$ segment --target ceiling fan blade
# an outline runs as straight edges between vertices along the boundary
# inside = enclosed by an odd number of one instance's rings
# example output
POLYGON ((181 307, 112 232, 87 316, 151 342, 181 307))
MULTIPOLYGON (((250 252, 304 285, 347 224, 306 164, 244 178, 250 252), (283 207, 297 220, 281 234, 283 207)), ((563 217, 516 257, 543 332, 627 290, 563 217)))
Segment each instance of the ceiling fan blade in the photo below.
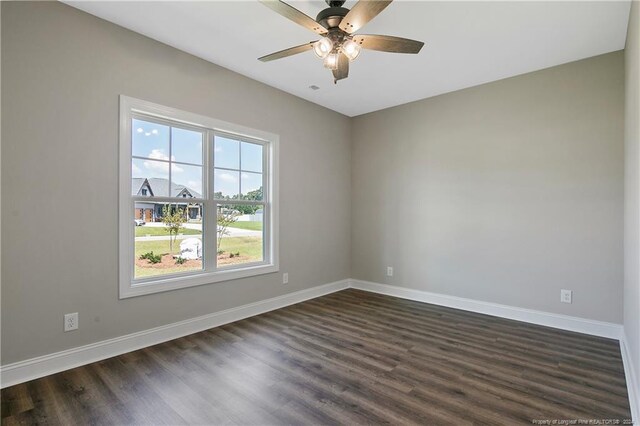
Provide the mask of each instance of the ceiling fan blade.
POLYGON ((392 0, 360 0, 355 5, 340 22, 339 28, 350 34, 357 31, 374 18, 392 2, 392 0))
POLYGON ((261 62, 266 62, 290 56, 304 52, 313 49, 313 42, 309 42, 302 45, 297 46, 286 49, 258 58, 261 62))
POLYGON ((339 80, 347 78, 349 73, 349 60, 344 54, 340 53, 338 57, 338 65, 337 69, 333 70, 334 83, 339 80))
POLYGON ((419 53, 424 44, 424 42, 392 36, 380 35, 357 35, 352 38, 359 45, 365 49, 396 53, 402 53, 415 54, 419 53))
POLYGON ((299 10, 280 0, 258 0, 263 4, 284 17, 314 32, 318 34, 326 34, 327 30, 313 19, 299 10))

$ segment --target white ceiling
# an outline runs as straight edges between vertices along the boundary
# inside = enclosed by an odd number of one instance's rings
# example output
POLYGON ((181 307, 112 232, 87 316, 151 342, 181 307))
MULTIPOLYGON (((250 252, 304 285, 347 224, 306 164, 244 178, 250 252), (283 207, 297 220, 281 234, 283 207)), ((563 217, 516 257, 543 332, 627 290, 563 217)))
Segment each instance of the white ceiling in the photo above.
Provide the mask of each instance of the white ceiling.
MULTIPOLYGON (((420 40, 426 43, 419 55, 406 55, 364 51, 351 66, 349 78, 334 85, 331 73, 311 51, 268 63, 256 61, 260 56, 316 39, 315 34, 282 17, 256 1, 144 2, 77 1, 67 2, 72 6, 292 94, 349 116, 353 116, 609 52, 624 49, 630 1, 579 1, 437 2, 396 0, 359 33, 393 35, 420 40), (311 85, 320 86, 319 91, 310 90, 311 85)), ((314 18, 326 5, 323 1, 291 0, 291 4, 314 18)), ((344 7, 351 8, 356 1, 349 0, 344 7)))

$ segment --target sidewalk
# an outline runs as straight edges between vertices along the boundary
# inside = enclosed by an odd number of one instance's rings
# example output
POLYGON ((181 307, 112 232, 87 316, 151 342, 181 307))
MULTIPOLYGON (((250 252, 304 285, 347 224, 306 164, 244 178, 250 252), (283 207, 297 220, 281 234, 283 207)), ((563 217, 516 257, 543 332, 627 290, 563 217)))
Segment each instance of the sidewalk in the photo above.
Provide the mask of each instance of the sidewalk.
MULTIPOLYGON (((227 228, 225 235, 225 237, 258 237, 262 236, 262 231, 247 230, 235 228, 227 228)), ((139 236, 135 237, 135 241, 156 241, 169 240, 170 236, 139 236)), ((196 238, 201 238, 201 235, 189 235, 179 234, 176 239, 180 240, 193 237, 196 238)), ((198 228, 189 228, 192 229, 196 229, 201 230, 201 225, 197 224, 198 228)), ((144 225, 142 228, 144 229, 144 225)))

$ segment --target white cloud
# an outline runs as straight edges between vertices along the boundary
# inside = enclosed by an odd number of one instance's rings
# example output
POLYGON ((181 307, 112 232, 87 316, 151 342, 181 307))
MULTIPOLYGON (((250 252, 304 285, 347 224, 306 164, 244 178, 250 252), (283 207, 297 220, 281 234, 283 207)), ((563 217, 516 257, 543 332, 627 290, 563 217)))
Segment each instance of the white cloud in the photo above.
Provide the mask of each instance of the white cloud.
POLYGON ((214 149, 214 152, 219 153, 219 152, 223 152, 223 148, 218 146, 217 145, 214 149))
POLYGON ((132 163, 132 176, 135 176, 141 174, 141 169, 134 163, 132 163))
MULTIPOLYGON (((168 173, 169 167, 168 163, 153 161, 144 161, 144 167, 149 170, 162 171, 160 172, 168 173)), ((162 149, 153 149, 149 155, 149 158, 155 160, 162 160, 167 161, 169 160, 169 156, 165 154, 162 149)), ((182 168, 175 164, 172 164, 172 173, 179 173, 184 171, 182 168)), ((172 156, 171 160, 173 161, 176 158, 172 156)))
POLYGON ((149 158, 157 160, 169 160, 169 156, 165 154, 163 149, 153 149, 149 155, 149 158))
POLYGON ((223 172, 218 174, 218 177, 222 180, 226 182, 235 183, 238 181, 237 176, 235 176, 232 174, 223 172))

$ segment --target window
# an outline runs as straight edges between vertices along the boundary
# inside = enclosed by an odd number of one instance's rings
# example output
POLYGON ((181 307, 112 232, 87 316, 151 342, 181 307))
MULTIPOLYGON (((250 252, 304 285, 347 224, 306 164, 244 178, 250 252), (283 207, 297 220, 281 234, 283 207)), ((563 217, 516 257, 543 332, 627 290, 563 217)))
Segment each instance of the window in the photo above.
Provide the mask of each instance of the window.
POLYGON ((120 104, 120 298, 128 297, 274 272, 278 271, 277 254, 277 136, 139 100, 121 96, 120 104))

